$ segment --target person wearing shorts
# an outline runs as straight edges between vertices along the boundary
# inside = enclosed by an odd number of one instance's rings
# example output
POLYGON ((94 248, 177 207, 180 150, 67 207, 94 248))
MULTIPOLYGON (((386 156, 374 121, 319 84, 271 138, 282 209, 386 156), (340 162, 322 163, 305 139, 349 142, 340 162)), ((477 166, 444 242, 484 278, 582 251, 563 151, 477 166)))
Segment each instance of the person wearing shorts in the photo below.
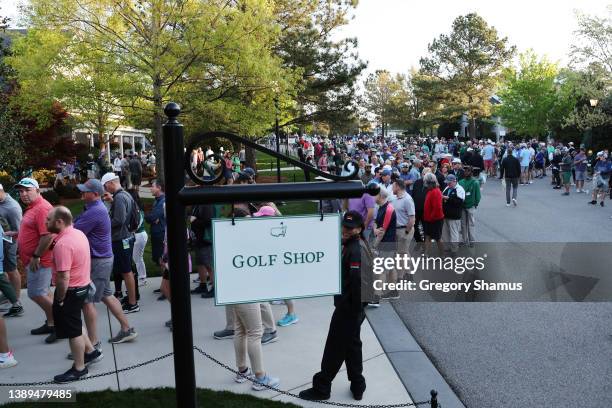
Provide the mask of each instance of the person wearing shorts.
POLYGON ((20 199, 27 208, 19 229, 17 241, 19 252, 19 257, 26 270, 28 296, 44 311, 46 320, 43 325, 30 331, 32 335, 49 334, 45 340, 47 344, 54 343, 56 339, 52 309, 52 298, 49 296, 52 270, 52 253, 48 251, 54 236, 47 230, 46 223, 47 215, 52 208, 51 204, 41 196, 38 182, 31 178, 24 178, 14 187, 18 190, 20 199))
POLYGON ((137 302, 137 283, 132 268, 132 262, 134 243, 134 235, 128 228, 132 209, 137 205, 132 197, 129 193, 122 189, 119 178, 113 173, 106 173, 102 178, 101 183, 108 194, 104 197, 111 202, 110 214, 111 224, 111 230, 112 250, 114 258, 113 263, 113 273, 115 281, 115 292, 119 297, 121 294, 121 281, 125 281, 127 292, 127 300, 122 307, 125 313, 133 313, 141 310, 137 302))
POLYGON ((16 237, 18 233, 23 216, 21 206, 10 195, 6 193, 2 185, 0 183, 0 223, 4 223, 4 235, 11 238, 13 242, 3 241, 4 257, 4 271, 9 279, 14 289, 18 302, 21 294, 21 276, 17 268, 17 242, 16 237))
POLYGON ((573 160, 568 149, 564 147, 563 154, 563 158, 560 165, 561 169, 561 174, 562 180, 563 186, 564 184, 565 192, 561 195, 568 196, 569 194, 570 186, 572 175, 572 168, 573 160))
POLYGON ((579 152, 575 155, 574 160, 574 164, 576 179, 576 193, 585 193, 584 187, 584 183, 586 178, 587 162, 587 157, 585 151, 585 149, 582 145, 579 152))
POLYGON ((116 344, 134 340, 138 335, 134 328, 130 327, 128 320, 123 311, 119 300, 113 296, 110 279, 113 268, 114 259, 112 250, 110 217, 101 199, 104 192, 101 182, 96 179, 91 179, 84 183, 76 186, 81 192, 82 199, 85 203, 85 211, 74 221, 74 227, 84 233, 88 240, 91 259, 91 269, 90 276, 95 288, 88 296, 83 307, 84 316, 89 338, 96 349, 101 351, 101 345, 97 333, 97 314, 95 303, 103 302, 108 308, 120 325, 120 331, 109 342, 116 344))
POLYGON ((88 338, 82 332, 81 310, 90 290, 91 282, 90 275, 91 265, 88 240, 82 232, 74 228, 72 215, 69 209, 61 205, 49 211, 46 222, 47 230, 56 235, 51 246, 53 254, 53 280, 56 286, 52 308, 55 325, 55 331, 58 339, 69 339, 70 349, 75 362, 69 370, 54 377, 55 383, 64 383, 74 381, 86 376, 88 372, 87 365, 91 364, 100 360, 102 353, 94 348, 88 338))

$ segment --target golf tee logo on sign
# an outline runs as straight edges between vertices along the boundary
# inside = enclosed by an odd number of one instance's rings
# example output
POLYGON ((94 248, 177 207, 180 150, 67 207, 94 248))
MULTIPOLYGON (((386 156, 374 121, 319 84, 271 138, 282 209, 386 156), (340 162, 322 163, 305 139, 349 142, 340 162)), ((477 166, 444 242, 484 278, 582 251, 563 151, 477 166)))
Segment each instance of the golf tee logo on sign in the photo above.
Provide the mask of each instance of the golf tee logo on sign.
POLYGON ((216 304, 221 305, 267 301, 275 299, 290 299, 340 294, 341 288, 340 259, 341 255, 340 218, 338 214, 326 214, 322 221, 320 215, 306 216, 245 218, 234 219, 235 225, 228 219, 213 219, 213 242, 216 304))

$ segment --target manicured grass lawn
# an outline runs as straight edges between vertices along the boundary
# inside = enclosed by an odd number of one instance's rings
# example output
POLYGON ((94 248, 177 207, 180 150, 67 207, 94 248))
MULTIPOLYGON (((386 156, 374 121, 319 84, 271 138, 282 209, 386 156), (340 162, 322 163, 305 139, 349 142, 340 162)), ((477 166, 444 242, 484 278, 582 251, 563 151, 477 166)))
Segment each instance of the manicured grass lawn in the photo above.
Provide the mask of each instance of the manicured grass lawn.
MULTIPOLYGON (((76 393, 77 404, 55 403, 47 403, 43 404, 34 402, 24 403, 11 403, 3 406, 9 408, 23 408, 48 407, 65 408, 65 406, 95 408, 117 408, 121 407, 140 408, 157 408, 176 407, 175 390, 171 388, 157 388, 155 389, 131 389, 119 392, 113 391, 101 391, 76 393)), ((297 407, 296 405, 266 399, 262 399, 248 395, 230 393, 225 391, 221 392, 198 388, 197 393, 198 407, 236 408, 297 407)))

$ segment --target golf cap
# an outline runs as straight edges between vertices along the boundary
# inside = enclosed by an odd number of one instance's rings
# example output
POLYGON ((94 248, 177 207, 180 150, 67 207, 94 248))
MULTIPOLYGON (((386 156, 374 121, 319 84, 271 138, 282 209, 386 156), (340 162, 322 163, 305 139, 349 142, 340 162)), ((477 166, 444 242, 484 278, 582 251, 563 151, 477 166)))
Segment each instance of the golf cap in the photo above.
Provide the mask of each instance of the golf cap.
POLYGON ((77 187, 81 192, 92 192, 97 194, 101 196, 104 195, 104 189, 102 184, 99 180, 95 179, 89 179, 88 181, 83 184, 78 184, 77 187))
POLYGON ((401 163, 400 166, 400 168, 408 168, 409 166, 409 164, 404 162, 405 163, 401 163))
POLYGON ((250 177, 252 177, 256 175, 256 173, 254 169, 250 167, 247 167, 243 169, 242 172, 250 177))
POLYGON ((452 161, 452 163, 456 163, 460 164, 462 163, 460 159, 458 158, 454 158, 452 161))
POLYGON ((598 157, 602 157, 604 156, 604 152, 602 151, 598 152, 597 155, 598 157))
POLYGON ((119 175, 118 177, 115 173, 109 172, 105 174, 104 174, 101 180, 101 184, 104 186, 107 182, 119 179, 119 175))
POLYGON ((381 176, 390 176, 392 175, 392 171, 388 169, 385 169, 381 174, 381 176))
POLYGON ((0 190, 4 190, 3 186, 0 182, 0 190))
POLYGON ((362 215, 355 211, 349 211, 344 214, 342 222, 342 226, 349 228, 355 228, 362 227, 363 225, 363 220, 362 215))
POLYGON ((450 182, 457 181, 457 179, 455 175, 451 174, 450 174, 446 176, 445 180, 447 183, 450 182))
POLYGON ((39 185, 37 181, 35 179, 31 178, 23 178, 13 187, 17 188, 21 187, 28 188, 34 188, 39 189, 39 185))
POLYGON ((253 217, 257 217, 272 216, 276 215, 276 211, 270 206, 262 206, 259 210, 258 212, 253 213, 253 217))

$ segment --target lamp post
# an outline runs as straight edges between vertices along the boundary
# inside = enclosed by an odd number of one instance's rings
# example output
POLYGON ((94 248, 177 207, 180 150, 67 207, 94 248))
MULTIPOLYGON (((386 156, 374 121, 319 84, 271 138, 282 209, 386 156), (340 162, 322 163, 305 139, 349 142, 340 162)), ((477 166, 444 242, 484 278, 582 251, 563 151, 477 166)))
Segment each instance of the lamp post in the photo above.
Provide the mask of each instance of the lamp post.
MULTIPOLYGON (((278 119, 279 111, 278 97, 277 95, 274 99, 275 107, 275 128, 276 148, 276 152, 280 154, 280 150, 279 127, 279 117, 278 119)), ((277 182, 280 183, 281 181, 280 158, 277 157, 277 182)))

